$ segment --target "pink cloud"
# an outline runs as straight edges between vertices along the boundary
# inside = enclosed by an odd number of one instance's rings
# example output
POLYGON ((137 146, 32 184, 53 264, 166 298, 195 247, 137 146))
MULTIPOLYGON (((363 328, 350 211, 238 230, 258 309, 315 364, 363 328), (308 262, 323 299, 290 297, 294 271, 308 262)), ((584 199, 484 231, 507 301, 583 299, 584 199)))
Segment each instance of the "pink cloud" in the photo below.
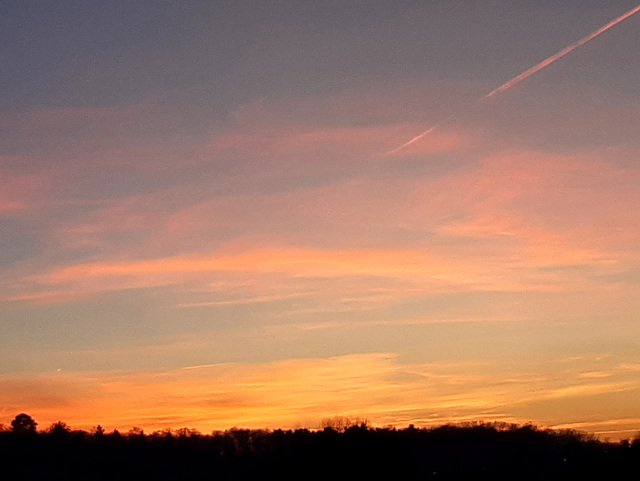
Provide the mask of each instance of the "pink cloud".
MULTIPOLYGON (((425 112, 430 112, 435 122, 449 113, 443 110, 443 97, 453 96, 451 85, 397 85, 393 91, 389 91, 388 86, 372 86, 366 90, 344 92, 332 95, 290 99, 260 99, 241 105, 231 114, 234 124, 231 131, 214 136, 208 146, 212 152, 231 151, 244 154, 271 155, 293 155, 329 152, 379 157, 384 155, 419 132, 425 130, 425 112)), ((438 153, 470 147, 470 132, 450 126, 441 127, 401 154, 438 153)))
POLYGON ((371 155, 378 156, 401 135, 407 127, 401 125, 388 127, 353 127, 335 128, 304 126, 300 127, 288 126, 284 125, 261 128, 254 128, 217 136, 213 138, 209 145, 210 152, 215 153, 229 151, 235 154, 249 154, 262 156, 293 156, 303 154, 338 152, 357 155, 371 155))
POLYGON ((626 259, 638 259, 638 251, 631 241, 635 234, 631 220, 640 214, 639 197, 634 186, 640 179, 639 169, 621 167, 601 161, 598 155, 584 156, 551 154, 543 152, 511 152, 488 158, 472 170, 439 182, 437 186, 426 185, 420 190, 435 196, 448 190, 459 192, 457 209, 460 219, 444 223, 438 227, 438 232, 445 235, 498 240, 502 238, 522 243, 525 247, 519 251, 524 264, 543 265, 546 258, 549 265, 566 263, 608 263, 626 259))
MULTIPOLYGON (((108 231, 139 232, 149 238, 150 250, 138 241, 138 248, 85 263, 43 271, 27 276, 49 293, 54 286, 64 292, 189 284, 205 290, 214 272, 230 285, 239 274, 248 274, 264 283, 291 289, 285 279, 322 277, 349 278, 368 276, 407 282, 395 295, 408 295, 446 290, 542 291, 560 292, 579 288, 590 292, 601 288, 593 277, 621 273, 639 259, 631 218, 637 215, 636 170, 602 162, 595 153, 592 157, 511 151, 431 177, 374 180, 354 179, 316 188, 283 193, 219 198, 174 211, 139 209, 150 200, 143 196, 108 205, 92 222, 67 227, 66 235, 87 241, 108 231), (182 237, 206 239, 210 232, 218 230, 226 231, 224 247, 212 252, 203 242, 191 255, 169 255, 172 236, 184 248, 182 237), (417 248, 414 234, 406 244, 397 238, 398 228, 426 236, 417 248), (594 191, 597 198, 610 197, 611 204, 593 200, 594 191), (582 266, 583 270, 562 270, 574 266, 582 266), (300 231, 286 228, 295 222, 300 231), (541 214, 554 211, 554 217, 541 214), (616 235, 608 236, 614 226, 616 235)), ((240 294, 239 298, 257 299, 282 296, 287 293, 257 289, 240 294)), ((384 299, 385 295, 362 286, 362 291, 352 293, 355 299, 384 299)), ((26 298, 38 292, 22 292, 11 297, 26 298)), ((184 300, 185 305, 208 300, 184 300)))
POLYGON ((447 262, 433 258, 423 251, 303 249, 305 248, 267 248, 236 253, 221 253, 210 256, 181 256, 122 262, 101 262, 75 265, 58 268, 38 278, 45 283, 58 283, 95 278, 117 278, 138 277, 150 279, 154 276, 177 278, 181 275, 190 275, 211 272, 285 272, 298 276, 327 277, 357 275, 390 276, 428 278, 432 276, 439 278, 457 277, 454 266, 447 262))
MULTIPOLYGON (((43 176, 26 174, 9 174, 0 177, 0 216, 19 216, 20 212, 30 208, 37 202, 44 198, 48 187, 48 184, 43 176)), ((0 159, 1 164, 4 159, 0 159)))

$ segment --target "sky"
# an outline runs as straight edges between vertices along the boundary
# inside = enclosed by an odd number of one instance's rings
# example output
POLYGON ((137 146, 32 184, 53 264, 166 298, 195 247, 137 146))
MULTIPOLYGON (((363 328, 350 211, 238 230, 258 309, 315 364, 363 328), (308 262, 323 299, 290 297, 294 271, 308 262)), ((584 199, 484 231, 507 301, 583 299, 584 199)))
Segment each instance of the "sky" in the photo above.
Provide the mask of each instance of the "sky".
POLYGON ((638 6, 637 0, 261 1, 205 2, 81 0, 50 1, 0 2, 0 422, 6 425, 21 411, 31 414, 43 430, 59 419, 76 429, 194 428, 204 432, 232 428, 315 428, 331 416, 359 417, 376 426, 426 426, 479 420, 530 423, 543 427, 577 429, 610 439, 631 438, 640 429, 640 14, 633 15, 525 79, 496 92, 499 87, 638 6))

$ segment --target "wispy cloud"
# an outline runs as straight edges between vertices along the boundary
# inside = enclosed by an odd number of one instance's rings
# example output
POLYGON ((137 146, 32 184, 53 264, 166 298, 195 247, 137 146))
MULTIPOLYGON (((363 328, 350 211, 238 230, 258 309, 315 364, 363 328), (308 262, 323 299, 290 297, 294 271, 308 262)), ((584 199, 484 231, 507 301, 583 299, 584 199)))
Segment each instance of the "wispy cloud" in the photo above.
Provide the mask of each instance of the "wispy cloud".
POLYGON ((182 298, 179 305, 212 305, 263 299, 283 299, 301 294, 288 280, 306 280, 305 295, 331 291, 329 284, 311 286, 311 278, 371 278, 350 292, 351 304, 422 296, 428 292, 517 291, 539 292, 600 291, 607 277, 627 270, 639 261, 632 220, 637 216, 635 184, 640 178, 639 170, 602 161, 598 152, 580 156, 534 151, 510 150, 433 176, 425 173, 408 179, 347 179, 326 185, 278 193, 227 195, 175 208, 171 199, 179 194, 180 189, 97 203, 87 215, 58 224, 47 242, 53 248, 83 254, 75 263, 68 254, 63 265, 55 266, 55 258, 39 265, 34 262, 11 271, 13 282, 3 299, 53 299, 57 291, 63 297, 130 288, 187 287, 209 293, 213 275, 228 288, 237 284, 237 275, 247 276, 261 287, 214 298, 182 298), (402 280, 405 284, 383 292, 391 286, 384 280, 402 280), (218 232, 223 243, 212 241, 211 232, 218 232), (96 252, 91 261, 86 260, 89 248, 96 252), (177 246, 189 254, 174 255, 177 246), (605 203, 596 201, 604 195, 610 200, 605 203), (613 228, 618 233, 613 237, 606 234, 613 228), (554 210, 553 218, 543 214, 554 210))
MULTIPOLYGON (((412 422, 424 425, 476 419, 527 422, 560 426, 551 408, 537 419, 524 419, 519 413, 522 406, 572 398, 589 402, 609 393, 639 391, 638 380, 620 378, 616 381, 576 384, 569 374, 559 378, 557 372, 543 370, 524 372, 503 371, 492 363, 472 362, 405 364, 392 353, 366 353, 325 358, 289 359, 259 364, 229 363, 186 366, 175 370, 131 373, 123 372, 56 372, 41 376, 19 378, 6 375, 0 378, 2 417, 9 418, 16 410, 27 411, 44 425, 62 418, 73 427, 87 429, 99 422, 108 429, 126 429, 136 424, 148 431, 170 427, 193 426, 205 431, 240 426, 267 428, 304 426, 317 427, 322 418, 338 415, 366 417, 375 424, 383 425, 391 423, 402 426, 412 422), (546 387, 551 380, 556 387, 546 387)), ((605 428, 625 425, 630 420, 601 417, 573 425, 605 428)), ((575 404, 576 415, 580 415, 580 404, 575 404)))
POLYGON ((87 263, 53 269, 48 273, 37 276, 36 280, 46 285, 86 284, 93 279, 105 287, 134 285, 139 287, 180 283, 191 277, 217 272, 284 273, 297 277, 333 277, 356 276, 395 277, 438 282, 463 282, 467 270, 465 265, 457 266, 423 251, 407 250, 380 250, 366 249, 352 250, 281 248, 256 249, 235 253, 219 253, 207 256, 180 256, 133 261, 87 263))
MULTIPOLYGON (((15 173, 10 172, 0 176, 0 216, 4 217, 11 216, 18 216, 20 212, 33 207, 45 196, 48 185, 44 176, 35 174, 15 173)), ((3 162, 0 158, 0 167, 3 162)), ((4 162, 9 162, 12 160, 7 160, 4 162)))

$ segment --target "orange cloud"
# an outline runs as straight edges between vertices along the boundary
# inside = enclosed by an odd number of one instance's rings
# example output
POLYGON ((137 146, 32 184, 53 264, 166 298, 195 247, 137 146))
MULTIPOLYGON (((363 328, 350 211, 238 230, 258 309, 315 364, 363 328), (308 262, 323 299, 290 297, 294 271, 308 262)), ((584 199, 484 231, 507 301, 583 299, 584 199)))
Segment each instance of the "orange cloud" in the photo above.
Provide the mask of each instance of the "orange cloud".
POLYGON ((462 282, 467 274, 465 266, 456 265, 431 255, 427 252, 404 250, 343 250, 288 248, 267 248, 234 254, 221 254, 210 256, 181 256, 126 262, 104 262, 81 264, 58 268, 35 278, 43 284, 61 284, 80 281, 86 283, 93 279, 137 279, 136 285, 153 285, 179 282, 185 277, 215 272, 287 273, 294 276, 301 277, 377 276, 382 277, 395 277, 450 282, 462 282))
POLYGON ((636 436, 639 431, 637 426, 640 426, 640 418, 628 417, 622 418, 615 418, 598 421, 588 421, 569 423, 556 424, 548 427, 555 429, 567 429, 583 431, 595 434, 598 438, 615 440, 624 439, 629 439, 636 436))
POLYGON ((87 427, 97 423, 118 428, 140 425, 150 430, 170 426, 191 425, 206 430, 227 428, 236 425, 259 427, 285 427, 311 423, 315 427, 322 417, 340 411, 349 411, 351 400, 362 397, 363 392, 374 393, 377 389, 376 380, 383 381, 389 369, 390 355, 371 354, 345 356, 337 358, 281 361, 262 365, 241 365, 229 364, 198 366, 166 372, 131 374, 108 373, 102 374, 70 374, 60 373, 49 376, 50 381, 39 386, 40 378, 25 382, 15 379, 3 379, 2 386, 11 386, 13 395, 3 394, 2 406, 29 411, 37 418, 52 419, 65 418, 72 426, 87 427), (63 398, 53 396, 54 391, 70 393, 63 398), (67 385, 71 378, 75 378, 74 386, 69 390, 67 385), (46 399, 45 393, 52 395, 51 399, 46 399))
POLYGON ((618 370, 612 382, 575 384, 576 377, 570 372, 540 366, 534 371, 516 373, 495 363, 464 362, 460 363, 401 364, 394 354, 370 353, 325 358, 291 359, 258 364, 231 363, 194 366, 162 372, 56 372, 45 375, 0 376, 0 415, 6 423, 18 412, 28 411, 44 427, 61 418, 73 427, 88 429, 99 423, 109 429, 128 429, 133 425, 143 427, 147 432, 168 427, 194 427, 205 432, 237 426, 260 428, 318 427, 321 419, 336 415, 365 417, 375 424, 425 425, 476 419, 557 424, 553 403, 563 400, 573 403, 576 422, 586 423, 591 409, 581 408, 598 402, 603 412, 598 419, 589 419, 590 427, 602 422, 600 429, 631 422, 620 417, 612 418, 610 413, 616 410, 615 392, 640 392, 640 382, 618 370))

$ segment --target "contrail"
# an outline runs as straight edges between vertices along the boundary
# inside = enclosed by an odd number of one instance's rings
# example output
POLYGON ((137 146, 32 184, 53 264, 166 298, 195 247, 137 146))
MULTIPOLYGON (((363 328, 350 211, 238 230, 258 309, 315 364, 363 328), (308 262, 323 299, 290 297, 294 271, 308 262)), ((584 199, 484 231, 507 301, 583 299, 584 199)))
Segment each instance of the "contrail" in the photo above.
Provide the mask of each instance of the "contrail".
POLYGON ((490 92, 484 98, 492 97, 499 93, 507 90, 556 61, 568 54, 574 50, 600 35, 621 22, 640 11, 640 5, 634 8, 622 15, 585 37, 572 44, 534 66, 490 92))
POLYGON ((430 133, 434 130, 436 129, 437 125, 432 127, 420 134, 416 136, 407 142, 401 145, 395 149, 391 151, 388 152, 388 154, 394 154, 406 147, 421 139, 421 138, 430 133))
MULTIPOLYGON (((640 4, 632 9, 603 26, 592 33, 565 48, 534 66, 485 95, 480 100, 492 97, 500 93, 509 89, 531 76, 593 39, 640 11, 640 4)), ((437 124, 393 150, 388 152, 388 154, 394 154, 417 141, 437 128, 437 124)))

